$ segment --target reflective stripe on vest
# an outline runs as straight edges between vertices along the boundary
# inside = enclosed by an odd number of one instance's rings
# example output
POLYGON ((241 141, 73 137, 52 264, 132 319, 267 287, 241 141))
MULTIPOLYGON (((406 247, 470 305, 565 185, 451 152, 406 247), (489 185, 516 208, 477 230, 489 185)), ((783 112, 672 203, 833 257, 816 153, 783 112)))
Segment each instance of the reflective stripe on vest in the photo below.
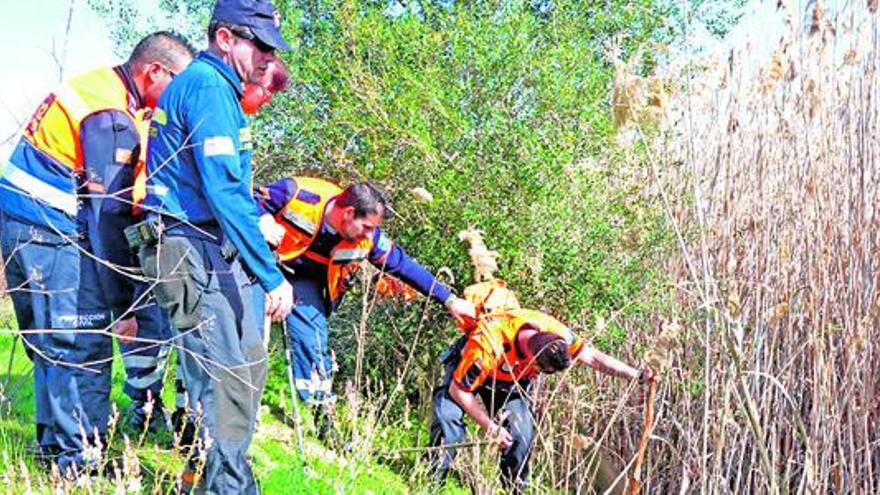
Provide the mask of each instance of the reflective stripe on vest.
POLYGON ((308 235, 313 236, 317 233, 318 228, 316 224, 304 216, 298 213, 291 208, 290 203, 282 210, 281 215, 294 226, 298 228, 308 235))
POLYGON ((360 262, 367 258, 373 246, 372 239, 368 238, 355 242, 342 240, 331 251, 329 258, 310 251, 310 247, 320 230, 327 204, 341 192, 340 188, 334 184, 320 179, 301 177, 293 177, 296 189, 288 204, 276 214, 276 219, 285 229, 285 236, 278 248, 279 257, 283 262, 303 256, 327 267, 327 285, 330 301, 335 303, 350 286, 350 282, 360 262))
POLYGON ((369 251, 356 248, 348 248, 346 249, 341 249, 335 250, 332 254, 332 262, 337 264, 361 262, 367 258, 369 251))
POLYGON ((327 181, 319 179, 303 177, 292 177, 296 189, 285 207, 275 214, 275 218, 285 229, 286 233, 278 247, 277 251, 281 260, 285 261, 299 257, 305 253, 318 233, 323 221, 323 216, 327 203, 341 192, 341 188, 327 181), (304 191, 311 197, 316 197, 317 201, 303 201, 298 196, 304 191))
POLYGON ((80 129, 82 120, 95 113, 106 110, 119 110, 134 118, 129 107, 129 95, 125 84, 112 68, 103 68, 83 74, 63 83, 44 100, 27 124, 21 138, 20 146, 27 146, 11 156, 3 176, 4 180, 26 194, 48 206, 73 217, 77 214, 78 206, 76 195, 76 175, 82 172, 83 159, 80 141, 80 129))
POLYGON ((76 216, 78 202, 75 193, 62 191, 31 175, 16 166, 11 162, 6 162, 1 179, 6 181, 13 185, 20 190, 22 194, 38 199, 52 207, 64 212, 72 216, 76 216))

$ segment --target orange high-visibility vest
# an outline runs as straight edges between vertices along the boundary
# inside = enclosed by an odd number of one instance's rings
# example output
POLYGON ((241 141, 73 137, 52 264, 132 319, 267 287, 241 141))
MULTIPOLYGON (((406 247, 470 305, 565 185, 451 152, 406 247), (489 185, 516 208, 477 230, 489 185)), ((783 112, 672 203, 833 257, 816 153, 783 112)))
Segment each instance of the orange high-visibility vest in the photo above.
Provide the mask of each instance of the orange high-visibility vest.
POLYGON ((497 312, 483 318, 470 336, 462 352, 461 360, 453 375, 456 382, 470 390, 475 390, 489 378, 504 382, 529 381, 540 372, 533 362, 527 362, 519 353, 516 346, 516 336, 523 327, 533 328, 538 331, 554 333, 564 338, 568 344, 569 355, 573 358, 580 352, 584 344, 583 340, 576 336, 568 326, 551 316, 538 311, 527 309, 512 309, 507 311, 497 312))
POLYGON ((111 68, 101 68, 75 77, 65 82, 42 102, 24 130, 21 142, 4 169, 2 176, 3 181, 56 209, 75 217, 77 211, 77 179, 83 170, 83 156, 80 140, 80 126, 85 119, 94 113, 107 110, 118 110, 129 115, 137 125, 143 116, 119 75, 111 68))
POLYGON ((340 187, 330 182, 320 179, 304 177, 293 177, 297 189, 285 207, 275 214, 275 218, 285 229, 286 233, 279 246, 277 251, 282 262, 304 256, 309 259, 327 267, 327 285, 331 303, 335 303, 350 288, 352 280, 361 262, 367 259, 373 247, 372 237, 353 242, 343 239, 333 247, 328 258, 313 252, 309 248, 322 228, 326 205, 343 191, 340 187))

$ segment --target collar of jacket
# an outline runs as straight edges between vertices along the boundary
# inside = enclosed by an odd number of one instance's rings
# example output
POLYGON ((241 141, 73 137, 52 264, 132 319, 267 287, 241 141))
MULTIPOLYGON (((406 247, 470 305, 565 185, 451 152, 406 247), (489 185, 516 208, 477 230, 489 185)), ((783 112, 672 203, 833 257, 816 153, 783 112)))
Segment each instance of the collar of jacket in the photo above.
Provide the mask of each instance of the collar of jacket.
POLYGON ((113 69, 123 82, 128 94, 128 103, 129 111, 133 113, 145 107, 145 103, 134 81, 134 79, 131 73, 131 66, 127 63, 114 67, 113 69))
POLYGON ((196 59, 204 62, 210 65, 222 75, 233 88, 239 100, 243 95, 243 83, 234 70, 217 55, 207 50, 198 53, 196 59))

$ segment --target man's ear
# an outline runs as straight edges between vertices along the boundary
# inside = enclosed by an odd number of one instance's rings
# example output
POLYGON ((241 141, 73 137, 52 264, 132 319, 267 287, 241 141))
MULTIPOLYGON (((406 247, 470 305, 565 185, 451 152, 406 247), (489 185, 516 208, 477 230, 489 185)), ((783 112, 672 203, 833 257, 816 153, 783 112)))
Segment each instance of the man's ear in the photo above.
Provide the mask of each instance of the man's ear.
POLYGON ((160 80, 164 71, 163 67, 157 62, 151 62, 145 66, 144 71, 150 82, 154 82, 160 80))
POLYGON ((233 46, 235 42, 235 36, 229 28, 221 27, 217 29, 215 36, 215 42, 217 46, 222 52, 227 53, 231 51, 233 46))
POLYGON ((349 222, 355 219, 355 210, 354 206, 347 206, 342 208, 342 217, 344 221, 349 222))

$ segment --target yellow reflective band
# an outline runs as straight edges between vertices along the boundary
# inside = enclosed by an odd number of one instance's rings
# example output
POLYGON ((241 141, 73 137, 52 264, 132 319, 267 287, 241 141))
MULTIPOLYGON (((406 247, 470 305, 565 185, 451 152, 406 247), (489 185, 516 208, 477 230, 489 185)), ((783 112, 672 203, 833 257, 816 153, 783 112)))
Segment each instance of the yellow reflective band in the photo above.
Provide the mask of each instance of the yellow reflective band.
POLYGON ((165 111, 160 107, 156 107, 153 113, 152 121, 160 125, 167 125, 167 115, 165 111))
POLYGON ((12 162, 7 162, 1 177, 21 190, 23 195, 27 195, 63 212, 71 216, 76 216, 78 208, 77 198, 73 192, 65 192, 58 189, 31 175, 15 166, 12 162))
POLYGON ((304 216, 289 208, 285 208, 282 212, 282 217, 288 221, 293 225, 309 235, 314 235, 317 231, 317 227, 314 223, 304 216))

